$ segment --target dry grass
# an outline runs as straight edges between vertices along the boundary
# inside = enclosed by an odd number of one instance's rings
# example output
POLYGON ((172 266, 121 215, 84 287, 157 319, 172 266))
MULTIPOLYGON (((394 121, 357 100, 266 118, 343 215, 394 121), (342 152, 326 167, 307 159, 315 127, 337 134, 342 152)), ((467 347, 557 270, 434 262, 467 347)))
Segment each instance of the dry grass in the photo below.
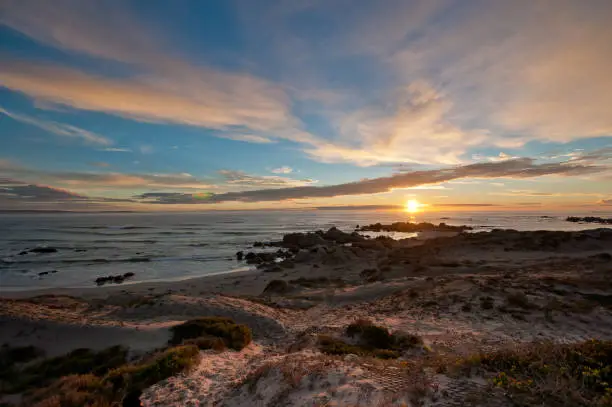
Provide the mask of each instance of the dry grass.
POLYGON ((211 338, 218 338, 222 340, 227 347, 237 350, 241 350, 251 342, 252 338, 252 334, 250 328, 245 325, 236 324, 232 319, 221 317, 205 317, 187 321, 171 328, 172 333, 171 344, 176 345, 183 343, 186 341, 202 338, 197 344, 200 348, 205 345, 209 344, 211 348, 218 348, 218 344, 211 338))
POLYGON ((567 345, 548 343, 529 344, 518 348, 480 354, 439 365, 438 370, 457 376, 483 375, 489 379, 491 388, 501 388, 516 406, 586 407, 595 406, 612 406, 612 341, 591 340, 582 343, 567 345))

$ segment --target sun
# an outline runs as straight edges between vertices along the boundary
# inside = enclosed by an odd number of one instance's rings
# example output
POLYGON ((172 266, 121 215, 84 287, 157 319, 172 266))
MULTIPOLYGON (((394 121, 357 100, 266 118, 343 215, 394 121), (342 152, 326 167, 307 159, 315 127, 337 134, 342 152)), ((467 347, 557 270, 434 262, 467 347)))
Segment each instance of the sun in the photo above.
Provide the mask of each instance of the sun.
POLYGON ((405 205, 405 210, 410 213, 414 213, 418 212, 422 205, 422 204, 417 201, 418 200, 411 199, 407 201, 405 205))

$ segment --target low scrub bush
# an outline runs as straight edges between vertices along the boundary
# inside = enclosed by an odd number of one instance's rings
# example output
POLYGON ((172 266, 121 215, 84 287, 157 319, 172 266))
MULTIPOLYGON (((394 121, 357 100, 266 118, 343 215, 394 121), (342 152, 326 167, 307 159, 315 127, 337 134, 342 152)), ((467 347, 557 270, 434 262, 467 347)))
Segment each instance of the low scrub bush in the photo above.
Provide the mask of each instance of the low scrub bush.
POLYGON ((103 378, 104 382, 110 383, 115 391, 121 390, 126 391, 141 390, 169 377, 173 376, 185 370, 192 368, 197 362, 199 358, 199 351, 198 347, 191 345, 185 345, 167 349, 145 361, 133 364, 128 364, 112 370, 103 378))
MULTIPOLYGON (((218 317, 205 317, 187 321, 170 329, 172 332, 171 344, 176 345, 184 343, 184 341, 204 337, 208 338, 213 337, 220 338, 224 343, 226 347, 237 350, 241 350, 251 342, 252 338, 252 334, 250 328, 245 325, 237 324, 230 318, 218 317)), ((206 343, 203 340, 202 344, 206 343)))
POLYGON ((9 377, 3 377, 1 390, 6 393, 18 393, 34 386, 38 387, 47 385, 59 378, 64 376, 85 374, 90 373, 96 375, 102 375, 111 369, 122 365, 126 363, 127 349, 121 346, 114 346, 97 352, 90 349, 77 349, 65 355, 46 359, 29 365, 21 369, 15 370, 15 374, 9 377))
POLYGON ((391 334, 386 328, 375 325, 368 320, 360 319, 346 327, 346 335, 357 340, 357 344, 349 344, 339 339, 326 335, 319 335, 319 344, 321 351, 325 353, 338 355, 347 354, 355 354, 361 356, 371 356, 384 359, 398 358, 404 350, 416 347, 422 344, 422 339, 415 335, 400 333, 391 334))
POLYGON ((513 401, 514 405, 523 406, 537 405, 558 407, 563 406, 612 406, 612 341, 589 340, 581 343, 566 345, 547 343, 532 344, 520 348, 476 355, 459 361, 456 365, 459 373, 469 374, 476 368, 490 377, 492 386, 502 388, 513 401))

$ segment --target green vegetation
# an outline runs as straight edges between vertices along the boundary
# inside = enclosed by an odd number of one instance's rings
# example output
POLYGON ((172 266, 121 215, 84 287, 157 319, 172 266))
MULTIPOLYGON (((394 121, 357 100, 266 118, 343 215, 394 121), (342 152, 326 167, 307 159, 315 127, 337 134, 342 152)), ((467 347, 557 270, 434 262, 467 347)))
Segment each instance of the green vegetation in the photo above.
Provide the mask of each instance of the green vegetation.
POLYGON ((516 406, 585 406, 612 406, 612 341, 589 340, 578 344, 563 345, 550 343, 532 344, 516 349, 477 355, 459 361, 455 364, 456 372, 463 375, 473 373, 475 369, 491 378, 491 386, 503 389, 516 406))
MULTIPOLYGON (((14 374, 1 377, 2 381, 0 388, 1 393, 18 393, 32 387, 38 387, 47 385, 63 376, 91 373, 95 375, 102 375, 111 369, 126 364, 127 349, 120 346, 114 346, 98 352, 87 349, 77 349, 65 355, 47 359, 30 364, 18 370, 14 364, 6 368, 14 374)), ((35 352, 31 350, 21 351, 24 355, 29 352, 28 356, 33 356, 35 352)))
POLYGON ((236 324, 231 318, 217 317, 205 317, 187 321, 170 329, 173 335, 169 342, 174 345, 185 343, 186 341, 204 337, 206 340, 200 341, 197 345, 201 348, 208 343, 211 348, 215 348, 214 343, 210 338, 220 338, 224 343, 226 347, 237 350, 241 350, 251 342, 252 336, 250 328, 246 325, 236 324))
POLYGON ((386 328, 374 325, 369 320, 358 320, 346 327, 346 335, 357 340, 357 344, 349 344, 342 340, 325 335, 319 335, 319 344, 321 351, 325 353, 338 355, 347 354, 355 354, 361 356, 370 356, 385 359, 398 358, 404 350, 413 348, 422 344, 422 339, 414 335, 398 333, 392 334, 386 328))
MULTIPOLYGON (((193 367, 199 358, 199 349, 195 346, 179 346, 164 350, 138 363, 127 364, 108 370, 108 366, 102 366, 91 365, 98 374, 74 374, 64 376, 45 387, 32 383, 31 387, 38 389, 25 393, 23 405, 38 407, 80 407, 84 406, 99 407, 119 406, 125 395, 141 390, 167 378, 193 367)), ((43 378, 47 380, 52 378, 43 378)))
POLYGON ((128 364, 112 370, 104 377, 104 381, 112 384, 114 390, 131 391, 135 389, 141 390, 154 384, 164 379, 175 375, 194 366, 198 359, 199 353, 198 347, 191 345, 186 345, 167 349, 147 360, 133 364, 128 364))

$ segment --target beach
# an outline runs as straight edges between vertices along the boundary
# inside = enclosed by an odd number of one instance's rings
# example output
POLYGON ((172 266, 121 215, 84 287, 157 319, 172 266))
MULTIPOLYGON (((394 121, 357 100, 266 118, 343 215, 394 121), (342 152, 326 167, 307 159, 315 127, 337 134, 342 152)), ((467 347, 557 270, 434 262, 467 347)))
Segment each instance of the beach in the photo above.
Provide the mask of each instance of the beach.
MULTIPOLYGON (((343 231, 333 228, 322 232, 286 234, 281 241, 267 241, 249 250, 255 269, 168 282, 149 282, 91 287, 2 292, 0 344, 41 347, 48 357, 64 354, 76 348, 103 349, 117 344, 128 347, 134 358, 165 346, 170 337, 170 328, 189 319, 205 316, 228 317, 251 328, 254 341, 240 351, 204 351, 195 369, 145 388, 141 397, 144 406, 221 405, 312 405, 313 401, 330 405, 415 405, 415 391, 421 395, 420 402, 437 406, 459 405, 465 397, 488 387, 483 378, 451 377, 425 369, 417 375, 406 373, 406 363, 432 359, 432 355, 460 357, 543 341, 567 345, 591 339, 612 340, 611 286, 612 260, 612 230, 603 228, 572 232, 495 230, 475 233, 432 230, 426 239, 365 238, 366 232, 343 231), (322 335, 342 337, 345 326, 364 318, 393 332, 408 332, 422 339, 422 347, 404 352, 399 359, 382 360, 352 355, 334 356, 321 352, 316 339, 322 335), (301 379, 291 385, 277 377, 287 364, 301 379), (249 384, 255 371, 260 385, 249 384)), ((19 401, 19 395, 5 395, 5 401, 19 401)))

